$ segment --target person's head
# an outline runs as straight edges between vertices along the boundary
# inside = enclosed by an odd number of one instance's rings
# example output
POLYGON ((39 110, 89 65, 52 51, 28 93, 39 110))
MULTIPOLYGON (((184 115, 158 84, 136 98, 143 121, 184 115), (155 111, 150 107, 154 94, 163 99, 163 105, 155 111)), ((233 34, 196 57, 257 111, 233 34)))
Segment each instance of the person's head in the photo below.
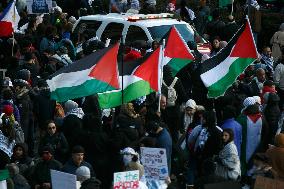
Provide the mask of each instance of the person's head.
POLYGON ((263 83, 266 79, 266 77, 265 70, 261 68, 258 68, 256 71, 256 76, 258 80, 258 81, 263 83))
POLYGON ((219 46, 220 49, 222 49, 226 47, 228 43, 227 41, 220 41, 219 46))
POLYGON ((213 49, 220 49, 220 38, 219 37, 215 37, 212 42, 212 45, 213 49))
POLYGON ((234 139, 234 134, 232 129, 224 129, 223 132, 223 142, 226 144, 232 142, 234 139))
POLYGON ((88 179, 92 177, 91 176, 90 169, 86 166, 79 166, 81 167, 77 168, 75 174, 76 172, 77 179, 78 181, 83 182, 88 179))
POLYGON ((121 107, 120 113, 121 112, 123 114, 125 114, 131 117, 135 117, 136 115, 136 114, 133 103, 129 102, 130 103, 123 104, 121 107))
POLYGON ((17 143, 13 149, 13 157, 16 159, 22 158, 22 157, 26 156, 28 150, 28 146, 24 143, 18 143, 18 145, 17 143))
POLYGON ((280 32, 281 31, 284 31, 284 23, 282 23, 279 27, 280 32))
POLYGON ((212 110, 207 110, 209 111, 205 111, 204 115, 203 113, 202 125, 205 127, 211 128, 215 126, 216 126, 216 115, 214 111, 212 110))
POLYGON ((66 102, 65 101, 64 108, 65 113, 69 112, 73 109, 80 107, 79 106, 75 101, 69 100, 66 102))
POLYGON ((235 21, 234 16, 230 14, 228 17, 228 21, 230 22, 234 22, 235 21))
POLYGON ((156 50, 159 46, 159 45, 158 41, 154 40, 152 43, 152 50, 156 50))
POLYGON ((160 122, 156 121, 150 121, 147 125, 148 131, 149 129, 150 134, 156 135, 160 127, 160 122))
POLYGON ((223 118, 223 120, 232 119, 230 118, 235 118, 236 114, 236 109, 235 107, 231 105, 226 105, 228 106, 225 106, 222 112, 223 118))
POLYGON ((10 88, 6 88, 2 90, 2 96, 3 100, 12 100, 14 95, 12 90, 10 88))
POLYGON ((185 113, 189 116, 193 116, 196 111, 197 106, 195 101, 191 99, 190 99, 186 102, 185 107, 185 113))
POLYGON ((47 124, 47 133, 51 136, 55 134, 57 129, 56 126, 55 122, 52 120, 48 120, 46 126, 47 124))
POLYGON ((2 113, 0 117, 0 130, 2 131, 3 135, 7 137, 8 139, 9 137, 9 142, 13 142, 11 141, 15 140, 15 133, 14 126, 7 115, 4 113, 2 113))
POLYGON ((79 165, 83 162, 84 158, 85 151, 83 147, 78 145, 76 146, 74 146, 72 150, 72 159, 74 163, 78 166, 81 166, 79 165))
POLYGON ((48 146, 47 146, 43 147, 43 148, 40 155, 41 155, 42 160, 45 161, 50 161, 51 160, 53 156, 53 152, 54 152, 52 147, 48 146))
POLYGON ((167 106, 167 99, 165 95, 161 95, 160 106, 161 110, 165 110, 167 106))
POLYGON ((268 56, 266 57, 271 57, 272 53, 271 48, 268 46, 264 46, 263 49, 263 55, 268 56))
POLYGON ((122 155, 122 159, 123 159, 124 166, 126 166, 131 162, 137 162, 138 160, 138 153, 136 152, 135 151, 133 148, 127 147, 128 148, 123 148, 125 149, 121 150, 120 154, 122 155))

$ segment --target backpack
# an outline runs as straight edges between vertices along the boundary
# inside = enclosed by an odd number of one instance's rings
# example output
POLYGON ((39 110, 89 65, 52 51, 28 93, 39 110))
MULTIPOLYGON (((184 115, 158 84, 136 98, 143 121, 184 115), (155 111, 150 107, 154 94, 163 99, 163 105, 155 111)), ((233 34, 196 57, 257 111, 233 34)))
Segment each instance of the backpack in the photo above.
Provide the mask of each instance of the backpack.
POLYGON ((171 84, 169 85, 171 86, 167 86, 165 82, 164 81, 163 79, 163 85, 165 85, 166 86, 168 90, 167 99, 167 105, 168 107, 175 106, 175 103, 177 99, 177 93, 175 89, 174 88, 175 85, 178 79, 179 78, 175 77, 171 84))

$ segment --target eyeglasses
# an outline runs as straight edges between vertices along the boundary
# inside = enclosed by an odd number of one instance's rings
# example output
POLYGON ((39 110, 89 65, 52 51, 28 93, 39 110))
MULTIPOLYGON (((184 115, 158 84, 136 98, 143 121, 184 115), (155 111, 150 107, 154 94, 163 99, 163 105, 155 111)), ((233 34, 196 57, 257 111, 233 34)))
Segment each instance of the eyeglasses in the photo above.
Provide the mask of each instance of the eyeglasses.
POLYGON ((48 130, 52 130, 56 129, 56 127, 48 127, 48 130))

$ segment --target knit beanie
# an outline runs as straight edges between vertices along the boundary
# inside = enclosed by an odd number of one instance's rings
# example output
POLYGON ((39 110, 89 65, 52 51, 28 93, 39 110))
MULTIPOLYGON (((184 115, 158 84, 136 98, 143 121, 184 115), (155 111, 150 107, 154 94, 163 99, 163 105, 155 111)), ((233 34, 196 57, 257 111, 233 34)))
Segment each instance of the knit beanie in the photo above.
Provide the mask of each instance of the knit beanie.
POLYGON ((14 110, 13 106, 9 105, 4 105, 3 107, 3 111, 2 109, 3 113, 4 113, 8 116, 11 116, 12 115, 14 110))
POLYGON ((85 180, 90 178, 91 176, 90 169, 88 167, 84 166, 81 166, 75 170, 77 171, 75 172, 78 177, 84 177, 85 179, 85 180))
POLYGON ((64 107, 64 109, 66 113, 72 110, 73 109, 78 108, 78 104, 75 102, 71 100, 67 100, 69 101, 65 102, 64 107))

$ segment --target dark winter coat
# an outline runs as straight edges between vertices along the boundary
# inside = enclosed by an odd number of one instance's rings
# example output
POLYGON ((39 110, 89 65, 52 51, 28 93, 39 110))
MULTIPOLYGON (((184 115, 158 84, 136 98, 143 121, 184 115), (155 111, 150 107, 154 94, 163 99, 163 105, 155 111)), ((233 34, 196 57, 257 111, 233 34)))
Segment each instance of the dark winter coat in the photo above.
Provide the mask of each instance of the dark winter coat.
POLYGON ((48 134, 45 135, 41 140, 39 144, 39 149, 38 147, 39 154, 45 146, 49 146, 53 148, 54 154, 54 158, 59 161, 62 162, 64 162, 69 148, 68 147, 68 143, 63 133, 59 132, 57 132, 51 136, 48 134))
POLYGON ((208 131, 209 135, 207 141, 206 140, 204 148, 202 152, 202 157, 203 159, 207 159, 213 157, 214 155, 218 155, 223 146, 221 145, 223 144, 222 139, 222 131, 216 127, 211 127, 213 128, 208 128, 208 131))
POLYGON ((85 166, 89 168, 90 170, 91 176, 95 176, 95 175, 92 165, 85 161, 82 161, 80 165, 78 166, 74 163, 72 159, 71 159, 67 161, 64 165, 62 169, 62 171, 68 173, 76 175, 76 171, 78 167, 79 168, 81 166, 85 166))
POLYGON ((16 158, 15 155, 12 155, 11 160, 12 163, 16 163, 18 166, 20 170, 20 173, 23 174, 26 170, 32 166, 33 166, 34 162, 33 163, 32 157, 31 159, 28 155, 28 148, 27 144, 23 143, 19 143, 15 145, 14 149, 18 148, 16 147, 21 147, 23 150, 23 156, 20 158, 16 158))
POLYGON ((62 167, 62 164, 58 161, 54 159, 52 159, 48 161, 41 161, 37 163, 34 169, 33 177, 32 177, 34 184, 34 185, 38 184, 40 185, 44 183, 51 183, 51 180, 50 169, 55 170, 56 170, 60 171, 62 167))

